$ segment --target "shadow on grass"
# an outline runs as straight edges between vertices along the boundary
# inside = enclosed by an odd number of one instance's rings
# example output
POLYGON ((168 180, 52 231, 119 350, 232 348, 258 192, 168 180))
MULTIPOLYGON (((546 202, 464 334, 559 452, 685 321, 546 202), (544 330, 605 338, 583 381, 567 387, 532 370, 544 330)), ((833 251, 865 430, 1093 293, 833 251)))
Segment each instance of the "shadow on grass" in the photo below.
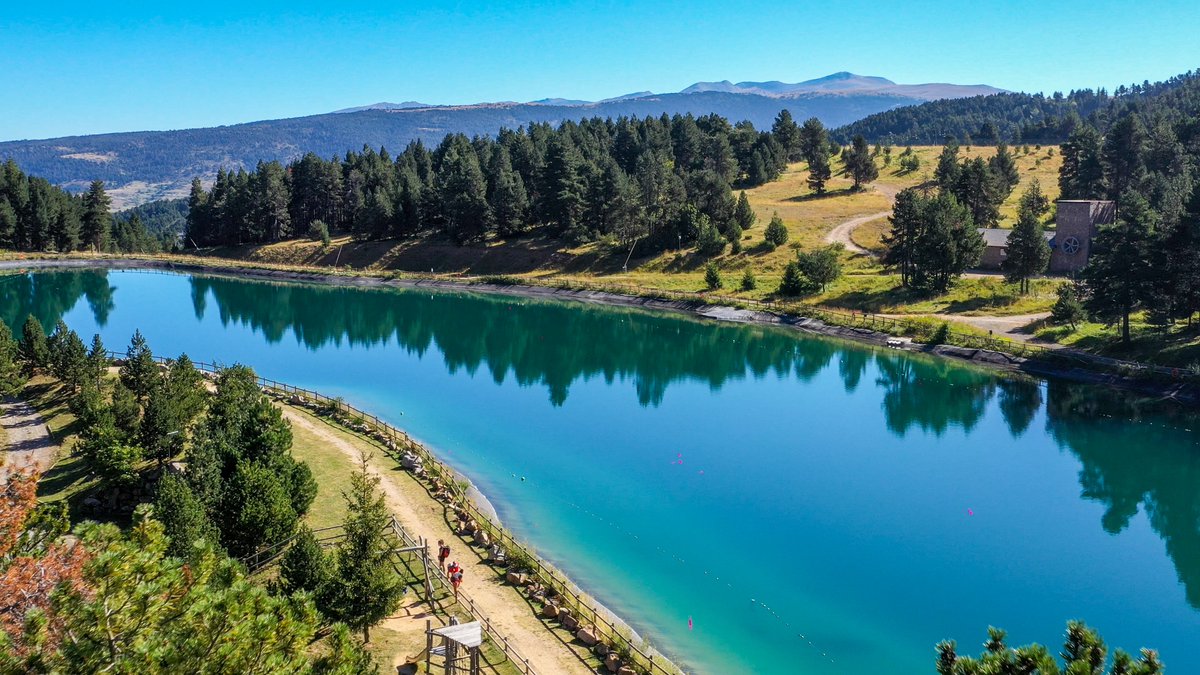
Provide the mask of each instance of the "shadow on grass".
POLYGON ((802 195, 798 195, 786 198, 784 201, 801 203, 845 196, 858 193, 865 192, 863 188, 856 189, 852 187, 845 188, 827 191, 821 194, 813 193, 802 195))

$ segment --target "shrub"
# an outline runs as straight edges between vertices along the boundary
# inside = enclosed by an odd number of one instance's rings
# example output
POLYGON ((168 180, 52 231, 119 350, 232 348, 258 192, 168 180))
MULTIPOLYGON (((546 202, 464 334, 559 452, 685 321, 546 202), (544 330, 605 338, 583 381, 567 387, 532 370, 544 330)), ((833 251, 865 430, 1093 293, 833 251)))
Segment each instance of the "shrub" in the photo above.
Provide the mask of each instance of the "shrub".
POLYGON ((786 266, 784 272, 778 291, 779 295, 790 296, 796 296, 804 294, 811 289, 810 284, 803 274, 800 265, 795 261, 791 261, 786 266))
POLYGON ((317 219, 310 224, 308 231, 309 238, 315 241, 321 241, 323 245, 329 245, 331 240, 328 226, 324 221, 317 219))
POLYGON ((756 289, 757 285, 756 279, 751 269, 746 269, 741 280, 741 289, 744 291, 751 291, 756 289))
POLYGON ((714 256, 723 252, 727 240, 722 236, 717 227, 705 216, 701 215, 697 239, 697 249, 700 254, 707 256, 714 256))
POLYGON ((719 271, 715 263, 709 262, 705 268, 705 282, 708 289, 713 290, 720 289, 723 285, 722 279, 719 271))
POLYGON ((767 244, 773 249, 786 243, 788 239, 788 232, 781 218, 776 213, 772 218, 764 233, 764 238, 767 244))

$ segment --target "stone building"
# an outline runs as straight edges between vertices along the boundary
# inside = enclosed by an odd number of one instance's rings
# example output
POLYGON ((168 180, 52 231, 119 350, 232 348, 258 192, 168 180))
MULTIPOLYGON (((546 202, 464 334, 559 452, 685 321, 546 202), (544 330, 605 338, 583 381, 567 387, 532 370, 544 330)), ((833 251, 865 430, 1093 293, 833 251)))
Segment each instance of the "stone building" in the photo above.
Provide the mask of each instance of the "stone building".
MULTIPOLYGON (((1115 205, 1112 201, 1092 200, 1061 200, 1057 202, 1056 228, 1045 233, 1051 248, 1051 256, 1048 271, 1054 274, 1071 274, 1083 268, 1090 254, 1092 241, 1099 226, 1114 222, 1116 213, 1115 205)), ((1007 253, 1007 241, 1011 229, 979 228, 986 245, 978 266, 983 269, 1000 269, 1007 253)))

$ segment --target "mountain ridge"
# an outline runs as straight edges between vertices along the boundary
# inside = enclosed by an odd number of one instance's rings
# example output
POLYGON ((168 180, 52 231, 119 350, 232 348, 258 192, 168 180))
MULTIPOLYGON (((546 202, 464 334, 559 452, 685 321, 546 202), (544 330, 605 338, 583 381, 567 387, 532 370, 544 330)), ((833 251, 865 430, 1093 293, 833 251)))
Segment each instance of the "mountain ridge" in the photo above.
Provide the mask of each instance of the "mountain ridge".
POLYGON ((193 177, 210 182, 220 167, 232 170, 254 167, 259 161, 291 161, 310 151, 327 158, 367 146, 399 149, 416 139, 435 146, 447 134, 494 135, 501 129, 540 123, 558 124, 590 117, 652 116, 682 114, 717 114, 735 123, 746 119, 760 129, 768 128, 780 111, 787 108, 798 121, 815 116, 833 129, 873 114, 938 98, 978 95, 979 90, 969 85, 896 85, 885 79, 839 73, 799 83, 757 82, 738 91, 701 91, 666 93, 637 92, 592 103, 550 98, 528 103, 500 102, 460 105, 431 105, 413 101, 381 103, 306 116, 191 129, 128 132, 0 142, 0 160, 12 158, 27 171, 73 191, 83 191, 93 179, 105 180, 117 208, 134 206, 151 200, 184 196, 193 177))

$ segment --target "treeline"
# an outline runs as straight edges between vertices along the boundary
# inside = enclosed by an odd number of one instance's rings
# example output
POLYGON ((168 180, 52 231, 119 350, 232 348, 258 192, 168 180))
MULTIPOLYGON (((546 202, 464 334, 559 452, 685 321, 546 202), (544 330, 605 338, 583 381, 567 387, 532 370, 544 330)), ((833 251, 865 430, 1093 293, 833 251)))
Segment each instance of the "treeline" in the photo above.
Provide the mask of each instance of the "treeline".
POLYGON ((219 172, 210 191, 194 180, 189 203, 187 242, 198 246, 269 242, 299 236, 326 239, 330 230, 350 230, 358 239, 390 239, 439 230, 460 243, 515 236, 537 229, 576 244, 605 237, 627 244, 639 239, 653 249, 740 241, 741 231, 753 223, 753 213, 744 197, 736 198, 732 188, 754 186, 774 179, 801 153, 799 127, 784 110, 771 131, 757 131, 749 121, 734 125, 718 115, 605 119, 595 118, 553 126, 544 123, 502 132, 495 138, 449 134, 434 149, 413 141, 397 156, 367 148, 328 161, 310 153, 294 163, 260 162, 255 171, 219 172))
POLYGON ((243 555, 291 534, 316 492, 310 472, 287 453, 291 432, 245 367, 224 371, 210 399, 202 376, 184 355, 162 369, 139 334, 135 335, 117 377, 108 376, 109 356, 98 335, 89 347, 61 321, 48 337, 37 319, 29 317, 17 342, 6 325, 0 324, 0 385, 10 394, 27 377, 43 374, 59 379, 82 438, 75 450, 97 483, 83 505, 114 517, 134 512, 134 527, 127 536, 111 526, 82 523, 68 540, 66 511, 35 507, 36 476, 15 475, 0 498, 7 535, 0 546, 0 666, 7 672, 280 672, 354 672, 373 669, 369 656, 350 638, 345 625, 335 625, 327 648, 314 651, 311 644, 330 628, 305 594, 287 595, 250 583, 232 555, 243 555), (185 478, 163 470, 164 463, 183 452, 188 460, 185 478))
MULTIPOLYGON (((936 195, 923 188, 908 188, 898 194, 891 219, 891 230, 883 237, 887 248, 882 261, 899 272, 903 286, 926 292, 944 292, 962 273, 978 264, 984 249, 984 241, 977 228, 999 225, 999 208, 1010 195, 1020 179, 1014 156, 1002 142, 990 158, 959 159, 959 145, 952 141, 944 147, 934 172, 936 195)), ((1049 209, 1048 199, 1042 194, 1038 182, 1033 181, 1021 201, 1021 214, 1010 240, 1010 255, 1004 265, 1013 269, 1024 249, 1011 246, 1014 239, 1021 242, 1028 228, 1034 228, 1033 240, 1039 255, 1045 254, 1040 269, 1031 274, 1022 266, 1018 276, 1022 282, 1044 270, 1049 260, 1049 249, 1041 230, 1041 218, 1049 209)))
POLYGON ((70 663, 72 672, 371 672, 376 667, 347 633, 347 626, 364 632, 395 608, 404 582, 386 560, 391 544, 385 540, 389 519, 376 483, 362 466, 348 495, 347 536, 332 555, 306 550, 289 554, 282 585, 269 589, 250 584, 236 560, 302 533, 300 541, 312 541, 300 523, 317 493, 309 467, 291 458, 291 426, 259 387, 254 372, 241 365, 220 371, 209 394, 205 378, 185 355, 162 367, 140 334, 136 332, 115 377, 109 376, 111 361, 98 334, 89 347, 61 321, 49 336, 31 315, 17 341, 6 324, 0 323, 0 394, 14 394, 28 376, 49 375, 60 381, 81 438, 74 450, 95 483, 73 499, 75 507, 117 520, 134 513, 134 529, 127 537, 110 527, 81 524, 71 544, 62 538, 69 526, 65 504, 35 509, 36 476, 17 473, 0 496, 4 521, 0 549, 0 668, 3 672, 54 671, 70 663), (295 562, 299 557, 337 573, 316 586, 313 569, 302 582, 295 562), (108 650, 116 632, 123 643, 146 649, 108 650), (326 649, 314 652, 309 645, 331 632, 326 649), (182 456, 184 469, 168 468, 167 463, 182 456))
POLYGON ((949 137, 965 144, 994 144, 1001 141, 1017 144, 1055 144, 1065 142, 1072 132, 1086 124, 1102 130, 1131 110, 1145 111, 1149 107, 1166 111, 1186 107, 1188 99, 1194 100, 1200 91, 1200 72, 1191 71, 1161 82, 1123 85, 1111 93, 1104 89, 1084 89, 1047 96, 1040 94, 1008 93, 959 99, 935 101, 874 114, 838 129, 834 137, 845 143, 857 133, 871 141, 893 144, 941 144, 949 137))
POLYGON ((86 193, 77 197, 41 178, 26 175, 11 159, 0 170, 0 249, 39 252, 70 252, 80 250, 116 252, 156 252, 162 249, 160 241, 149 233, 136 215, 115 222, 110 211, 111 202, 101 181, 93 181, 86 193))
POLYGON ((1086 315, 1110 325, 1120 323, 1123 340, 1130 339, 1130 315, 1143 310, 1151 324, 1166 328, 1179 321, 1189 322, 1200 309, 1200 92, 1200 75, 1190 75, 1175 86, 1149 88, 1153 95, 1146 98, 1145 89, 1128 95, 1145 99, 1120 110, 1119 116, 1078 126, 1062 146, 1063 163, 1059 179, 1063 199, 1110 199, 1117 203, 1117 222, 1101 228, 1092 244, 1090 260, 1076 288, 1064 290, 1055 313, 1066 323, 1075 323, 1086 315))

